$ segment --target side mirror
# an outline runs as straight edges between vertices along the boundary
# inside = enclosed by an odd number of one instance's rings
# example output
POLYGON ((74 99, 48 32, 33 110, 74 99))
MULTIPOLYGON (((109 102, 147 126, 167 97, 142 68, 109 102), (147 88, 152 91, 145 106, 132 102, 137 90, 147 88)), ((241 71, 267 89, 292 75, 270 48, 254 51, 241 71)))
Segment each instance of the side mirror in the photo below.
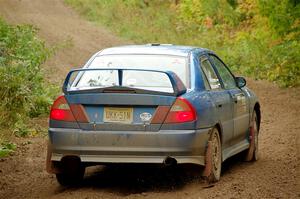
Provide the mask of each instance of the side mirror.
POLYGON ((235 77, 235 80, 238 87, 241 88, 245 86, 246 85, 246 81, 244 77, 235 77))

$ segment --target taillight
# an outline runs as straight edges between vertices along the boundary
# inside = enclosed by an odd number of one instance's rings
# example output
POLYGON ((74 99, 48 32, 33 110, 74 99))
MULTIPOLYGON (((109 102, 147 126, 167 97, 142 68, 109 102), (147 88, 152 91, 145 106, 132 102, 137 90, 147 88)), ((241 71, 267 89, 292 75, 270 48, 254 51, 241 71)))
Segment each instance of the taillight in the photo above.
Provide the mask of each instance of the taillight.
POLYGON ((181 97, 178 97, 175 102, 172 106, 170 110, 164 123, 181 123, 194 121, 197 119, 196 112, 194 108, 190 103, 189 101, 181 97))
POLYGON ((50 119, 54 120, 67 121, 76 121, 71 111, 70 107, 67 102, 64 96, 59 96, 54 102, 51 108, 50 117, 50 119))

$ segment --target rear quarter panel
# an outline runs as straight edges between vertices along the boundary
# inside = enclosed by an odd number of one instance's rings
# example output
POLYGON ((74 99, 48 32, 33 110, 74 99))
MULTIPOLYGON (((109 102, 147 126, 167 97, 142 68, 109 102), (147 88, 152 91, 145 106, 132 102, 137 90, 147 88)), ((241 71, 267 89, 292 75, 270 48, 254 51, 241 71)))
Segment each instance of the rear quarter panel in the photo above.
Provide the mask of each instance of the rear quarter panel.
POLYGON ((195 109, 196 109, 197 115, 196 129, 207 128, 214 126, 217 122, 216 111, 216 109, 214 105, 208 92, 206 91, 202 91, 192 90, 184 95, 183 97, 189 100, 195 109))

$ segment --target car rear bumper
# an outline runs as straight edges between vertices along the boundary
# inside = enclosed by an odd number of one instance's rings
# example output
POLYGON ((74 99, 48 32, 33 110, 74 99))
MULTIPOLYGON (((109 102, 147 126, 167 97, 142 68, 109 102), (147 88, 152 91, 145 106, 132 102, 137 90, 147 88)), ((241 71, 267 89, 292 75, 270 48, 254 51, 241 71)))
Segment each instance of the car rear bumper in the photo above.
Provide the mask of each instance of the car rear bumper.
POLYGON ((50 128, 49 131, 51 154, 51 161, 59 161, 65 156, 76 156, 80 158, 82 162, 107 163, 163 163, 168 156, 176 159, 177 163, 190 163, 204 165, 204 156, 210 129, 188 130, 162 130, 157 132, 137 131, 86 131, 78 129, 58 128, 50 128))

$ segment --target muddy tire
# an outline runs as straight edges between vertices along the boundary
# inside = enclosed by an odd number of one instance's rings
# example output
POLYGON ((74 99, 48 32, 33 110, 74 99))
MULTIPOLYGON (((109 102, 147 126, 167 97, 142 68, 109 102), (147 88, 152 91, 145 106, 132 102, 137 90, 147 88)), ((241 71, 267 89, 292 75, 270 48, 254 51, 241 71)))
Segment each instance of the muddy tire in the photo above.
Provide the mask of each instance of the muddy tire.
POLYGON ((249 140, 250 144, 249 149, 248 148, 245 152, 244 159, 246 161, 254 161, 258 160, 258 135, 259 131, 258 128, 258 124, 257 115, 255 111, 254 111, 252 116, 251 123, 249 130, 249 140))
POLYGON ((205 167, 204 171, 203 176, 206 179, 207 183, 213 183, 219 181, 221 173, 222 157, 222 149, 220 137, 219 132, 217 128, 213 128, 211 133, 206 152, 205 163, 205 167))
POLYGON ((75 186, 79 184, 82 180, 84 176, 85 171, 85 167, 80 164, 80 162, 68 161, 64 161, 62 165, 61 173, 57 173, 56 176, 56 178, 59 184, 63 186, 75 186))

